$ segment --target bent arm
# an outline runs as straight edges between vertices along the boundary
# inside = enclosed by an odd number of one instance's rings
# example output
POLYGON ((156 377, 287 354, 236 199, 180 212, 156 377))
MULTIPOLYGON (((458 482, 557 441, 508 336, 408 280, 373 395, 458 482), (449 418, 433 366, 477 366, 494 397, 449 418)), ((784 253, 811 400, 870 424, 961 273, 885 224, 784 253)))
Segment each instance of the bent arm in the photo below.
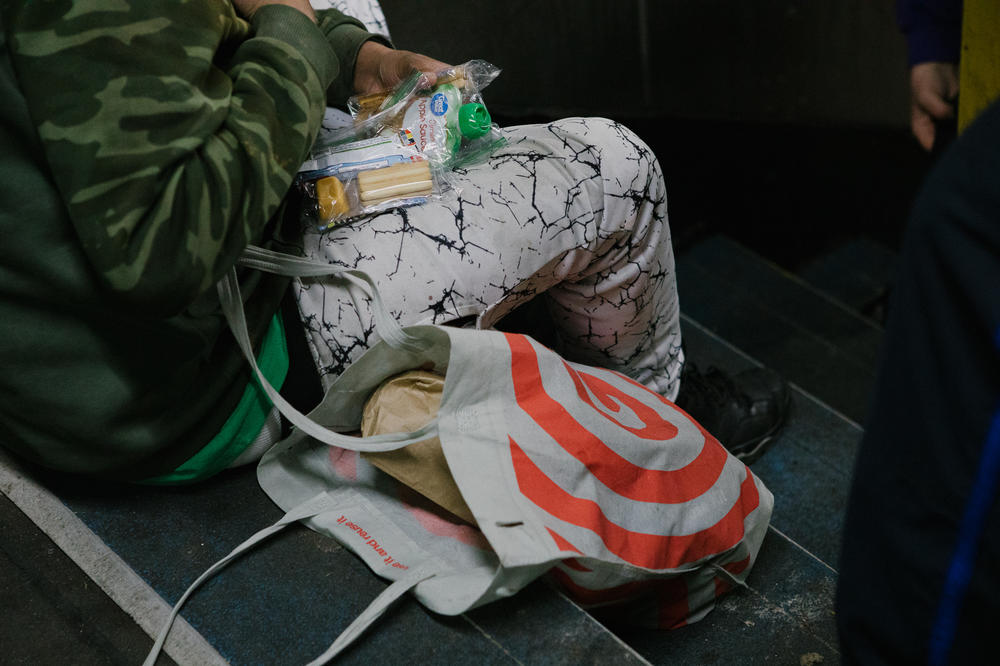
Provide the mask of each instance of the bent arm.
POLYGON ((147 0, 131 3, 23 3, 3 16, 13 63, 44 149, 43 160, 61 195, 82 245, 98 276, 112 291, 145 310, 170 314, 181 311, 229 269, 247 244, 259 240, 269 219, 276 211, 317 132, 330 85, 354 74, 342 71, 327 32, 350 30, 354 39, 340 39, 339 50, 352 57, 367 36, 354 21, 336 13, 324 12, 319 27, 298 10, 282 6, 261 7, 249 24, 236 16, 231 3, 220 0, 179 3, 174 0, 147 0))

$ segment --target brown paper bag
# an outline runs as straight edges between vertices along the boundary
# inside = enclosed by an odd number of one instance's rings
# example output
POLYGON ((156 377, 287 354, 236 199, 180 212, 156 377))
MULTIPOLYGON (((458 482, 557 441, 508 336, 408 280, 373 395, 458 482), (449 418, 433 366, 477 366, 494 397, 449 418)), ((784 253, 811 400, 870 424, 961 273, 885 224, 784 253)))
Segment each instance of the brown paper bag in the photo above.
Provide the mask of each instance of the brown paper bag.
MULTIPOLYGON (((379 434, 412 431, 424 425, 438 413, 445 378, 441 375, 423 370, 413 370, 395 376, 385 381, 371 396, 365 406, 362 417, 362 435, 366 437, 379 434)), ((360 454, 375 466, 462 519, 475 524, 474 516, 462 497, 449 469, 438 438, 434 437, 394 451, 360 454)))

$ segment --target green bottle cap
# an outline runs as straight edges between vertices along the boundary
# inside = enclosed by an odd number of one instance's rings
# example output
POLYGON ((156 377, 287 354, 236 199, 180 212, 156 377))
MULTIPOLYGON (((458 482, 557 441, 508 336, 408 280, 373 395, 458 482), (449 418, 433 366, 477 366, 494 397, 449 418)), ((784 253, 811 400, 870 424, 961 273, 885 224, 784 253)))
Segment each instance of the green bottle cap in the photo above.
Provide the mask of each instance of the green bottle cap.
POLYGON ((490 130, 492 121, 490 116, 484 105, 480 103, 468 103, 461 106, 459 111, 458 118, 459 130, 464 137, 470 139, 474 139, 482 136, 490 130))

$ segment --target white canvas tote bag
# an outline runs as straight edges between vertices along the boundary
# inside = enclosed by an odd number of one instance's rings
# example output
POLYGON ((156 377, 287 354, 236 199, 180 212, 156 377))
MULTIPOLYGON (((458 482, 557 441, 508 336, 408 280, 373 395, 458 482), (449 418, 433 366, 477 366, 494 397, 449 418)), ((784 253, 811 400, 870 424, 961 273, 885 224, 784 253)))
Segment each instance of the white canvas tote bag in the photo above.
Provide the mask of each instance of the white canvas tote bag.
MULTIPOLYGON (((280 522, 251 538, 199 579, 191 589, 253 544, 297 520, 343 544, 391 584, 315 663, 323 663, 345 647, 408 589, 430 610, 451 616, 514 593, 548 571, 583 606, 614 609, 617 617, 668 628, 696 621, 710 611, 718 595, 746 578, 764 539, 774 497, 757 477, 689 416, 666 399, 617 372, 571 363, 526 335, 428 325, 401 328, 383 309, 373 284, 369 286, 381 340, 337 379, 319 406, 305 417, 286 404, 272 387, 266 389, 297 428, 264 456, 258 466, 259 485, 287 514, 280 522), (445 384, 437 417, 415 432, 361 438, 340 434, 359 430, 365 401, 386 379, 417 367, 444 375, 445 384), (475 526, 434 507, 363 459, 357 452, 390 450, 438 436, 449 469, 476 522, 475 526)), ((332 267, 252 249, 242 263, 265 270, 300 275, 330 274, 332 267)), ((255 368, 233 275, 219 288, 233 329, 255 368)), ((365 276, 342 271, 338 278, 364 285, 365 276)))

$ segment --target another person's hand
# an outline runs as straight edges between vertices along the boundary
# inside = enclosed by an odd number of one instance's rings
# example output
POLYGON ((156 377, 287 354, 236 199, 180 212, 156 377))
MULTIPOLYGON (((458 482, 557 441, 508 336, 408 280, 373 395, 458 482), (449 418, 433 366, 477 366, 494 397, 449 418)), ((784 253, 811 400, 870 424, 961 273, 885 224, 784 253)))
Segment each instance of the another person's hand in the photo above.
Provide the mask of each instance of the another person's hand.
POLYGON ((289 6, 300 11, 316 23, 317 19, 315 13, 308 0, 232 0, 234 6, 239 14, 247 20, 251 19, 254 13, 260 8, 265 5, 278 4, 289 6))
POLYGON ((408 51, 393 49, 375 41, 366 41, 358 52, 354 75, 354 91, 359 94, 368 94, 390 89, 402 81, 415 69, 424 73, 424 87, 434 86, 437 72, 448 69, 450 65, 423 55, 408 51))
POLYGON ((954 101, 958 93, 958 76, 957 67, 954 63, 942 62, 925 62, 913 66, 910 77, 911 95, 911 128, 914 135, 925 150, 932 150, 935 138, 935 122, 952 118, 956 115, 954 101))

